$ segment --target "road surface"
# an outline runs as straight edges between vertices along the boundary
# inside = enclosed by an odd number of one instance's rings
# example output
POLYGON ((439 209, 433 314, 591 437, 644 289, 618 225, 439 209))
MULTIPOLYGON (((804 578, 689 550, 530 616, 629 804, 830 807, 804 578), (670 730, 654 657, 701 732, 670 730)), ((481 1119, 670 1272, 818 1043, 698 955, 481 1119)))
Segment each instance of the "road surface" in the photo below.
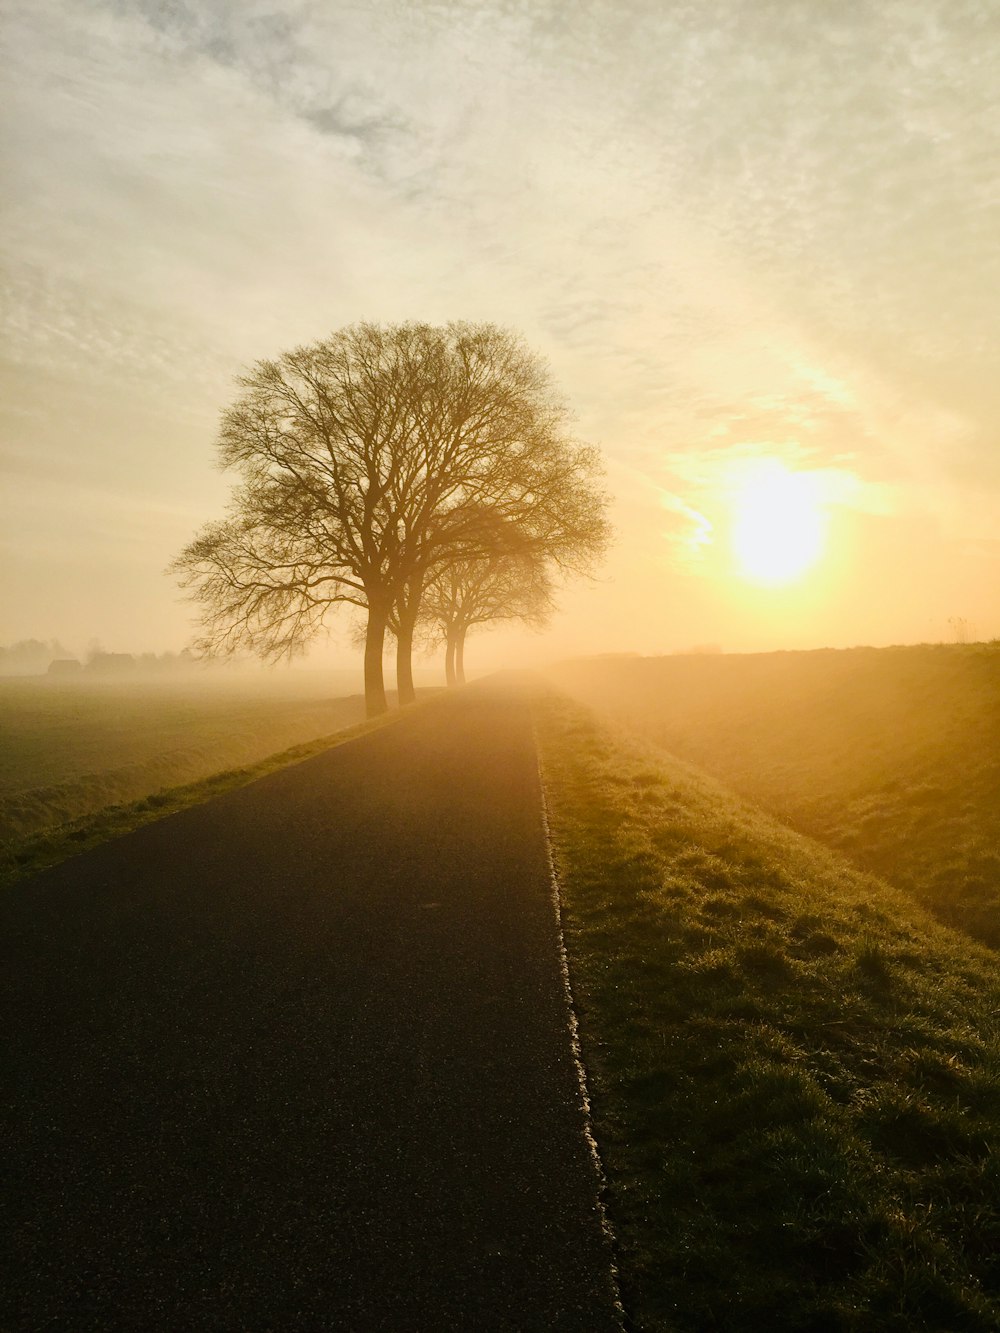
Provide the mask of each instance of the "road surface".
POLYGON ((600 1225, 595 1169, 586 1146, 550 892, 535 752, 527 706, 512 693, 477 687, 417 709, 375 732, 116 840, 8 890, 0 900, 5 1044, 3 1231, 8 1254, 0 1304, 2 1329, 100 1329, 560 1330, 593 1333, 616 1328, 608 1244, 600 1225))

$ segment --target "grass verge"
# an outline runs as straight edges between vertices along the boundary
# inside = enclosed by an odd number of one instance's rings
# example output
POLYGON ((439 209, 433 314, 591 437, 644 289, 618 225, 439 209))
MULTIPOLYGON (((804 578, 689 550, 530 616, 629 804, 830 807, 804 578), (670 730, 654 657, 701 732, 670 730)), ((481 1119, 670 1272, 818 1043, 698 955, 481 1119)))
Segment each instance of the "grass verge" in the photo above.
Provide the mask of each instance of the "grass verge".
POLYGON ((283 750, 251 765, 222 771, 202 780, 157 791, 142 799, 110 805, 92 814, 87 814, 39 833, 5 841, 0 848, 0 888, 60 863, 81 852, 187 807, 205 802, 222 793, 245 785, 267 774, 303 760, 375 730, 400 717, 407 709, 394 711, 320 738, 283 750))
POLYGON ((840 851, 861 867, 907 891, 944 922, 1000 949, 1000 644, 920 646, 735 655, 583 660, 564 664, 553 673, 556 683, 603 715, 707 771, 784 822, 840 851))
POLYGON ((624 1302, 636 1327, 645 1330, 995 1330, 1000 1324, 1000 969, 989 951, 940 925, 908 897, 749 807, 690 767, 602 730, 588 711, 556 695, 537 704, 537 725, 582 1047, 590 1077, 595 1131, 609 1180, 609 1211, 619 1239, 624 1302))

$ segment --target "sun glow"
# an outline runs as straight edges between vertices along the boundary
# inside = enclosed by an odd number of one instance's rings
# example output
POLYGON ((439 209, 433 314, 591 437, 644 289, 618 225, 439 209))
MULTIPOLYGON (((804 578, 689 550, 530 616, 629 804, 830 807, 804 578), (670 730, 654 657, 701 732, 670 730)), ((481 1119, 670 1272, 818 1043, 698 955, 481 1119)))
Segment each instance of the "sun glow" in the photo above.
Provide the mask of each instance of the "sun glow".
POLYGON ((765 461, 754 467, 735 494, 732 546, 741 576, 753 582, 769 585, 788 584, 801 577, 817 561, 823 550, 826 528, 826 517, 819 498, 816 476, 791 472, 777 461, 765 461))

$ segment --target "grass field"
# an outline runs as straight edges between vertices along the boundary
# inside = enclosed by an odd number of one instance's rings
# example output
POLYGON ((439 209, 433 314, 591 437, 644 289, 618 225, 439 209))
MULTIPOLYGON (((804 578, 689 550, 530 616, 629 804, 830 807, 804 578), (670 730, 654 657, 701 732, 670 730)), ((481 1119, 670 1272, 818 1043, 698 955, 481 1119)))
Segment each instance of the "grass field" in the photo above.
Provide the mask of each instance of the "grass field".
POLYGON ((913 899, 756 810, 682 762, 603 729, 582 706, 554 694, 537 705, 537 725, 582 1049, 590 1080, 595 1131, 609 1181, 608 1211, 618 1237, 624 1303, 636 1328, 644 1330, 867 1330, 996 1330, 1000 1321, 1000 967, 992 951, 935 922, 913 899))
MULTIPOLYGON (((993 951, 933 919, 914 895, 963 920, 969 896, 935 897, 949 844, 967 879, 974 864, 985 879, 998 814, 987 798, 997 765, 991 708, 1000 656, 986 650, 909 650, 585 663, 560 673, 652 738, 643 743, 564 696, 542 691, 536 704, 536 724, 575 1000, 627 1311, 640 1330, 841 1331, 995 1330, 1000 1323, 1000 964, 993 951), (799 834, 661 747, 667 742, 772 807, 850 850, 852 858, 799 834), (905 892, 859 867, 882 856, 905 892), (872 830, 863 818, 876 796, 894 816, 872 830)), ((0 681, 4 735, 0 796, 23 822, 7 843, 8 870, 18 874, 314 751, 360 715, 360 702, 37 681, 0 681), (203 765, 200 777, 177 789, 177 774, 187 762, 203 765)))
POLYGON ((225 792, 247 784, 266 774, 303 760, 396 720, 401 713, 393 711, 269 755, 251 764, 215 772, 195 782, 164 788, 136 800, 117 802, 58 824, 8 841, 0 846, 0 888, 72 857, 83 851, 189 806, 203 803, 225 792))
POLYGON ((551 674, 558 684, 601 713, 706 770, 796 828, 818 838, 911 893, 944 920, 995 946, 1000 945, 1000 645, 955 645, 729 656, 593 659, 563 664, 551 674))
POLYGON ((331 698, 318 681, 263 683, 253 678, 227 685, 203 681, 195 683, 106 681, 80 682, 38 677, 0 679, 0 844, 9 849, 51 828, 95 813, 109 805, 140 800, 166 788, 198 782, 220 771, 253 765, 269 755, 352 726, 365 716, 361 696, 331 698))

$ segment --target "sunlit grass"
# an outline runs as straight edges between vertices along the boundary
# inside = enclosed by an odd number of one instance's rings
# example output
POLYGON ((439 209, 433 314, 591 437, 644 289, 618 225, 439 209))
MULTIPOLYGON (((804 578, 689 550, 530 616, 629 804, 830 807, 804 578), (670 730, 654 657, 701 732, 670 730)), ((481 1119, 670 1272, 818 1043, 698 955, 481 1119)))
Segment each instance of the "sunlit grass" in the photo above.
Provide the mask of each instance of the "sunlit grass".
POLYGON ((197 782, 161 789, 139 800, 112 804, 69 821, 27 835, 9 837, 0 842, 0 888, 48 867, 58 864, 83 851, 189 806, 200 804, 222 793, 247 784, 269 773, 301 761, 383 726, 402 715, 398 712, 392 712, 273 754, 252 765, 218 772, 197 782))
POLYGON ((325 698, 316 684, 309 698, 276 681, 269 687, 238 682, 232 685, 114 680, 82 682, 32 677, 0 680, 0 838, 20 839, 117 804, 137 801, 161 789, 199 782, 222 770, 251 766, 276 753, 354 724, 365 715, 362 697, 325 698))
POLYGON ((752 809, 681 763, 601 731, 590 714, 565 700, 549 699, 538 707, 538 727, 573 985, 591 1086, 596 1135, 609 1178, 611 1218, 619 1238, 625 1304, 640 1329, 836 1330, 995 1329, 1000 1323, 1000 1037, 1000 970, 989 952, 938 925, 903 895, 752 809))
POLYGON ((939 646, 713 657, 677 657, 567 663, 554 674, 557 681, 587 703, 715 775, 786 822, 847 854, 857 863, 905 889, 942 919, 997 947, 1000 943, 1000 645, 939 646))

